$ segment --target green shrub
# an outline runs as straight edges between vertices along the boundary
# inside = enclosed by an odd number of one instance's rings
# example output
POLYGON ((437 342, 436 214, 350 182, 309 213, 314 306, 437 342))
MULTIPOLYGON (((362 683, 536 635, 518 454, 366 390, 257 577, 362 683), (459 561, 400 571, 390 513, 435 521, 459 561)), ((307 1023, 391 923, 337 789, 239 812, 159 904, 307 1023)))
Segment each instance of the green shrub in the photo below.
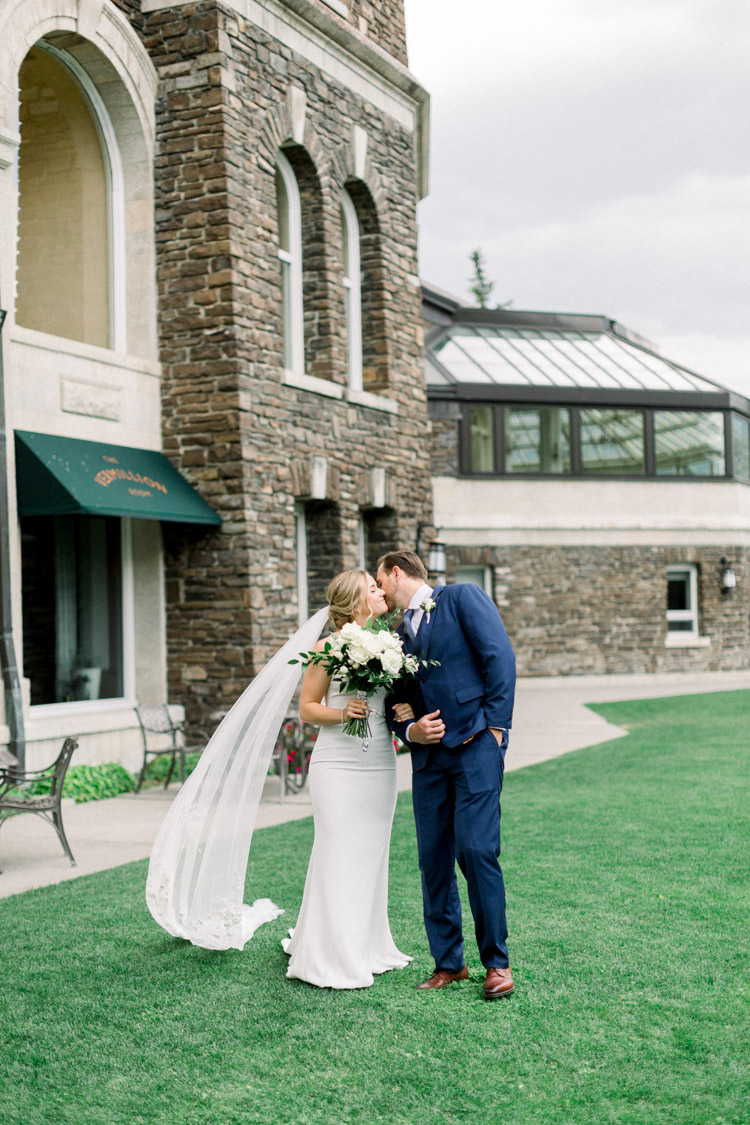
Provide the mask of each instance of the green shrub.
MULTIPOLYGON (((135 789, 135 779, 124 767, 117 763, 106 763, 98 765, 79 765, 68 768, 63 787, 63 797, 72 798, 79 803, 116 796, 135 789)), ((52 780, 48 777, 39 779, 22 790, 22 795, 27 796, 49 794, 52 780)))
MULTIPOLYGON (((138 774, 133 775, 118 763, 112 762, 98 765, 79 765, 68 768, 63 787, 63 797, 72 798, 78 803, 112 797, 135 791, 138 774)), ((171 759, 170 755, 161 755, 149 763, 144 780, 145 786, 162 784, 166 779, 171 759)), ((49 794, 52 780, 46 777, 37 780, 22 789, 11 790, 8 795, 27 797, 49 794)), ((200 757, 199 753, 186 754, 184 775, 189 776, 195 767, 200 757)), ((172 780, 179 779, 179 762, 176 762, 172 780)))
MULTIPOLYGON (((143 784, 151 783, 156 785, 165 782, 171 762, 171 756, 167 753, 149 761, 143 784)), ((185 755, 185 774, 186 778, 191 774, 200 758, 200 753, 197 752, 185 755)), ((172 780, 179 779, 179 758, 175 764, 172 780)))

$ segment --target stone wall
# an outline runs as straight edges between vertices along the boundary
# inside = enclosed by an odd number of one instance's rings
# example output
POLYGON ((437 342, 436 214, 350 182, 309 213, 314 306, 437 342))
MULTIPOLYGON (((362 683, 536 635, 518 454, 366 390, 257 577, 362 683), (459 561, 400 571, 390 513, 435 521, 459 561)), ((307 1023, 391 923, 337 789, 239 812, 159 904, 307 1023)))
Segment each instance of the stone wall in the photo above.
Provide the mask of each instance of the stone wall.
POLYGON ((516 652, 521 675, 556 675, 730 670, 749 667, 750 647, 747 588, 750 581, 750 551, 727 544, 723 547, 608 547, 518 546, 502 548, 450 548, 449 553, 449 581, 457 564, 491 566, 495 597, 516 652), (682 562, 694 563, 698 566, 699 632, 711 645, 686 648, 666 648, 666 566, 682 562), (725 595, 720 590, 721 557, 730 558, 737 575, 737 589, 725 595))
POLYGON ((316 598, 340 565, 357 565, 360 517, 364 514, 377 533, 386 525, 394 543, 414 544, 417 524, 431 514, 426 448, 428 429, 420 343, 420 293, 413 280, 417 274, 415 139, 407 129, 220 4, 207 0, 148 15, 142 22, 144 41, 160 75, 156 172, 158 269, 165 451, 225 519, 222 529, 211 534, 166 527, 170 697, 185 704, 192 729, 208 728, 297 624, 295 503, 320 504, 311 591, 316 598), (387 278, 387 299, 373 303, 368 385, 388 397, 379 410, 347 399, 343 288, 339 280, 339 193, 347 184, 372 201, 373 220, 366 228, 366 269, 387 278), (304 282, 307 314, 306 374, 320 380, 318 393, 285 383, 274 164, 281 145, 297 169, 308 227, 304 282), (367 132, 365 177, 355 184, 354 125, 367 132), (372 471, 386 472, 376 488, 372 471))

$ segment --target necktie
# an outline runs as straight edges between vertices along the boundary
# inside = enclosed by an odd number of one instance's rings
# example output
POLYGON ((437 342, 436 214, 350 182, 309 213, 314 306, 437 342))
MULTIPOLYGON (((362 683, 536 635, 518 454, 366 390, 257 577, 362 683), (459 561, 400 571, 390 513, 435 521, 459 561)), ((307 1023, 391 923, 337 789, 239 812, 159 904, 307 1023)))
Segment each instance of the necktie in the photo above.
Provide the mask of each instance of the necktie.
POLYGON ((416 640, 416 634, 412 623, 412 619, 415 613, 415 609, 410 608, 405 611, 403 621, 404 619, 404 627, 407 634, 411 640, 416 640))

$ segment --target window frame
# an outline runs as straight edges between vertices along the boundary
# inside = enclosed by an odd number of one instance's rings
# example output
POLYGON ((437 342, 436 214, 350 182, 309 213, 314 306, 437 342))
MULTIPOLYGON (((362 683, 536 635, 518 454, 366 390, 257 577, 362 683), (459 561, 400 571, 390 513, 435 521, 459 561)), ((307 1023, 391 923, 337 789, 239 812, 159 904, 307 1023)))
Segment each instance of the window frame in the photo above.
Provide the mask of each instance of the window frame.
POLYGON ((666 565, 667 583, 669 574, 688 572, 689 594, 689 603, 691 608, 687 610, 674 610, 666 609, 667 639, 678 638, 678 643, 697 641, 699 637, 698 569, 695 563, 677 563, 666 565), (690 630, 684 629, 670 630, 669 622, 683 622, 691 621, 693 626, 690 630))
POLYGON ((66 701, 29 705, 29 719, 41 719, 47 717, 105 711, 125 707, 131 708, 136 706, 135 627, 135 595, 132 530, 132 519, 124 516, 120 521, 122 661, 123 694, 102 699, 81 701, 66 701))
MULTIPOLYGON (((469 570, 476 571, 481 571, 483 575, 483 581, 480 588, 492 598, 493 596, 493 591, 492 587, 493 583, 492 567, 485 564, 456 564, 454 572, 454 583, 459 583, 467 580, 460 577, 460 572, 469 570)), ((480 585, 477 582, 472 584, 480 585)))
POLYGON ((276 169, 280 173, 285 190, 287 211, 286 215, 290 251, 283 250, 279 244, 277 251, 282 273, 282 321, 284 345, 284 356, 283 365, 286 371, 298 375, 305 375, 304 330, 304 306, 303 291, 301 202, 298 181, 291 164, 281 150, 276 156, 276 169), (288 266, 288 300, 285 296, 284 265, 288 266))
POLYGON ((363 391, 363 348, 361 260, 359 219, 352 199, 345 188, 340 194, 339 199, 344 226, 345 244, 346 250, 342 283, 344 291, 345 315, 347 346, 347 375, 349 390, 356 391, 363 391))
POLYGON ((545 480, 651 480, 660 482, 713 483, 734 480, 750 483, 750 478, 735 475, 733 451, 735 416, 750 425, 750 418, 736 409, 716 405, 668 404, 662 400, 657 403, 618 403, 592 398, 584 402, 511 395, 500 400, 484 396, 480 394, 462 394, 459 399, 460 416, 458 470, 461 477, 482 480, 492 479, 545 480), (654 413, 666 411, 674 412, 722 414, 724 429, 724 473, 719 476, 656 473, 655 454, 654 413), (570 470, 558 473, 542 472, 509 472, 505 470, 505 407, 531 410, 549 406, 568 411, 570 416, 570 470), (605 473, 581 469, 581 411, 588 408, 629 409, 642 414, 644 427, 644 471, 605 473), (495 457, 494 469, 487 472, 473 471, 471 463, 471 407, 490 406, 494 411, 495 457))

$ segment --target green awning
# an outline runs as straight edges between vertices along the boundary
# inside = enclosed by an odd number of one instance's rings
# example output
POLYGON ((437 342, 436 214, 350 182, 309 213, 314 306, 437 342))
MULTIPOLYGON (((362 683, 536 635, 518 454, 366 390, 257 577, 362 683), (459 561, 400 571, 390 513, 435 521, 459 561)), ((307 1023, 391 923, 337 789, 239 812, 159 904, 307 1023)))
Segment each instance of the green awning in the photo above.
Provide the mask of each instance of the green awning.
POLYGON ((136 518, 218 526, 222 519, 202 498, 160 452, 30 432, 15 431, 15 437, 18 508, 20 516, 57 515, 94 515, 136 518))

